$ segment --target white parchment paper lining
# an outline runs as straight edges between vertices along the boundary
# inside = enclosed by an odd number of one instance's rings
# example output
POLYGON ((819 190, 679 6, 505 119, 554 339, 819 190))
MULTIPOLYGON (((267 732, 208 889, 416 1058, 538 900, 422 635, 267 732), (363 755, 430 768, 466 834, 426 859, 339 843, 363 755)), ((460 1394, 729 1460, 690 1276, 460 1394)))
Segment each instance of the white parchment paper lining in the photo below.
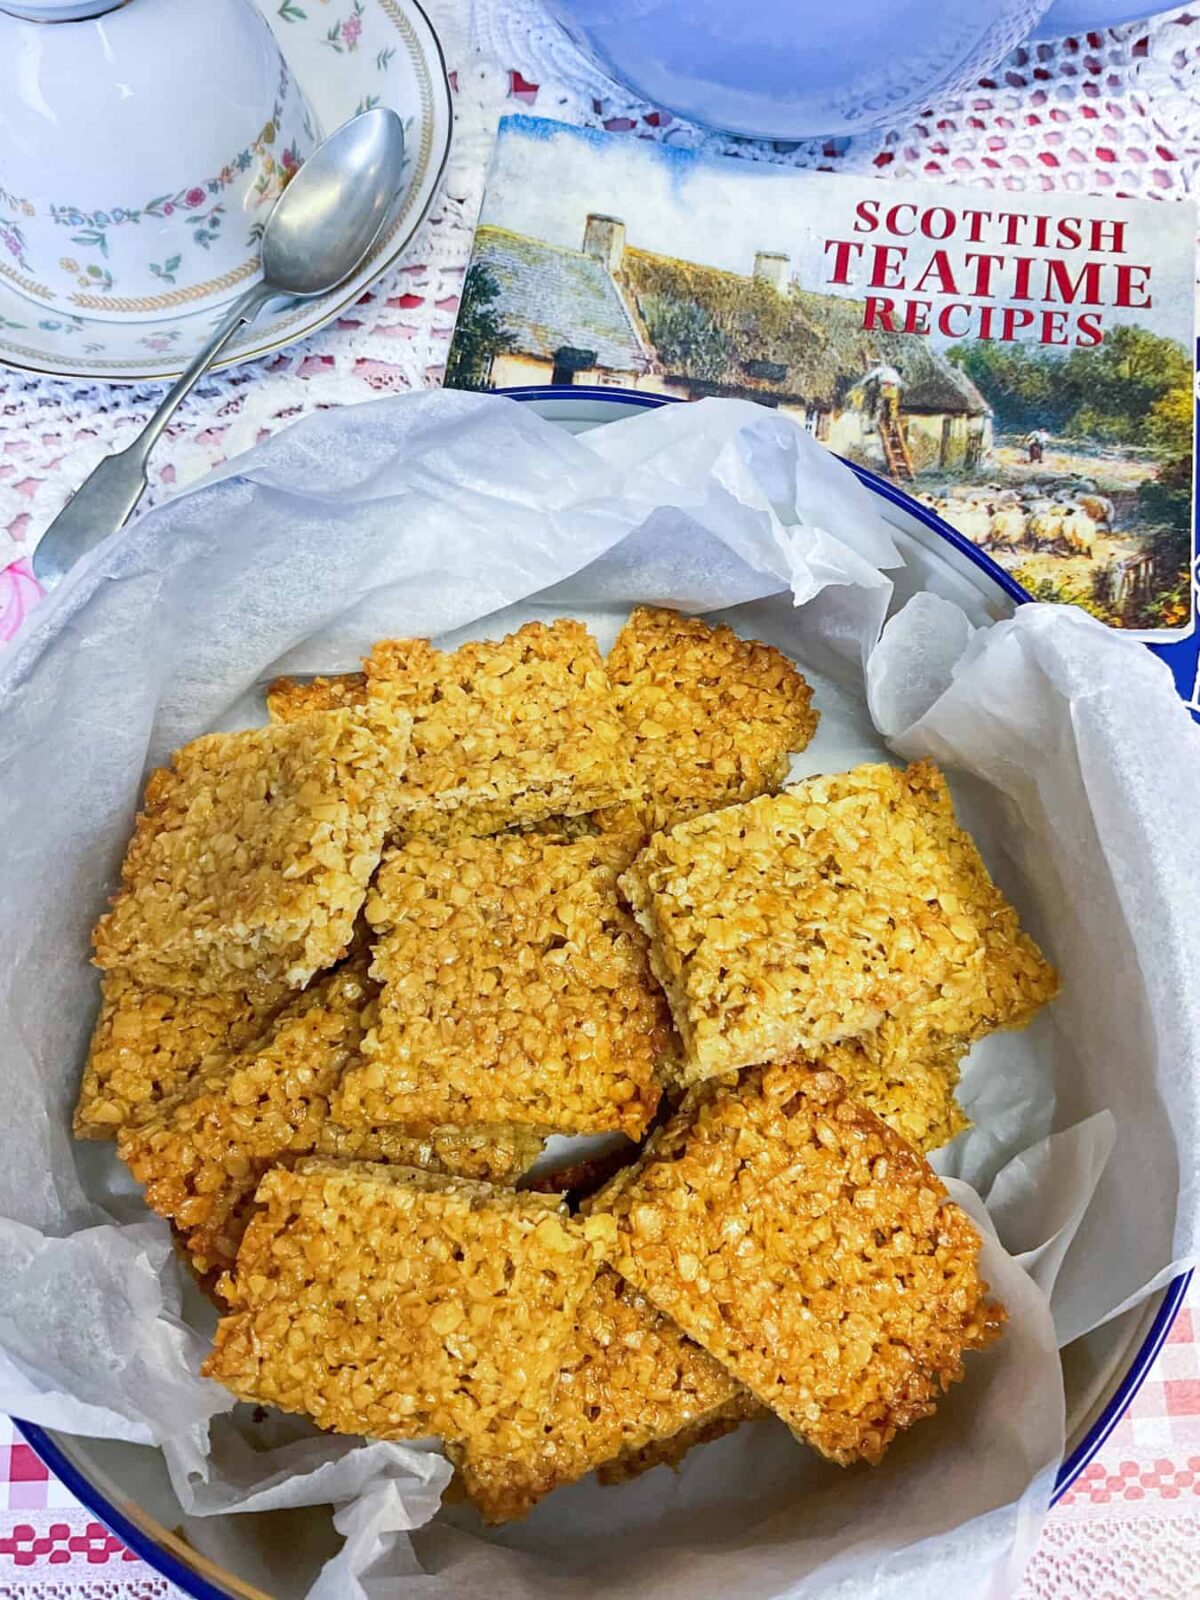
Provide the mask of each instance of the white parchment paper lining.
MULTIPOLYGON (((192 1517, 332 1503, 345 1544, 308 1590, 316 1598, 636 1595, 654 1600, 780 1600, 784 1596, 1007 1595, 1036 1538, 1063 1443, 1063 1384, 1056 1349, 1164 1282, 1196 1257, 1197 1043, 1200 1038, 1200 823, 1200 736, 1153 655, 1074 610, 1031 606, 992 626, 933 593, 919 593, 885 623, 901 558, 875 496, 785 417, 732 400, 663 408, 574 439, 514 401, 447 393, 403 397, 307 418, 115 538, 69 575, 0 671, 0 1094, 0 1407, 64 1431, 166 1446, 174 1487, 192 1517), (434 1515, 449 1471, 436 1448, 300 1437, 265 1451, 221 1390, 195 1376, 207 1339, 187 1321, 166 1228, 115 1182, 104 1157, 71 1148, 69 1118, 98 993, 87 934, 115 880, 146 770, 195 733, 252 715, 256 693, 275 670, 348 669, 377 636, 498 632, 516 616, 570 611, 601 622, 639 599, 715 612, 784 646, 814 673, 826 723, 798 770, 833 769, 890 749, 943 762, 994 870, 1063 973, 1063 997, 1025 1034, 990 1038, 972 1054, 962 1092, 978 1126, 938 1158, 956 1196, 982 1222, 987 1275, 1011 1313, 1007 1332, 930 1421, 899 1441, 879 1470, 844 1473, 820 1463, 774 1423, 758 1424, 619 1491, 584 1483, 555 1495, 518 1528, 486 1535, 465 1510, 434 1515)), ((262 1540, 262 1518, 227 1517, 220 1526, 234 1564, 240 1528, 262 1540)), ((310 1587, 277 1553, 280 1595, 310 1587)))

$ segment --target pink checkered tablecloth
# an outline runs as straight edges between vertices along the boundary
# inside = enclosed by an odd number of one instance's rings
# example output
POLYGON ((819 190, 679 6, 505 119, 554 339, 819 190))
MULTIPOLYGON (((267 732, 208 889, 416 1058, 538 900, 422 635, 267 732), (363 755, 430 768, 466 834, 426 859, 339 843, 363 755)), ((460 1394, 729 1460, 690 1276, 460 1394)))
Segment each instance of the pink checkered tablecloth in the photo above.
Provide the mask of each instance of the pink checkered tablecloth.
POLYGON ((7 1418, 0 1418, 0 1597, 37 1595, 52 1600, 69 1594, 75 1600, 141 1600, 178 1595, 178 1591, 131 1552, 81 1505, 21 1438, 7 1418))
MULTIPOLYGON (((1200 170, 1200 13, 1179 7, 1147 23, 1023 47, 971 91, 923 111, 908 124, 850 139, 761 146, 695 130, 601 78, 547 23, 533 0, 422 0, 442 39, 456 97, 455 147, 442 192, 402 262, 331 328, 286 352, 207 382, 182 410, 155 458, 152 501, 188 484, 222 460, 309 410, 439 381, 466 261, 495 117, 515 108, 642 138, 711 146, 738 157, 896 178, 931 177, 1001 188, 1152 194, 1166 201, 1195 194, 1200 170)), ((1052 1513, 1016 1600, 1200 1600, 1200 1284, 1198 1279, 1145 1383, 1095 1459, 1052 1513)), ((38 596, 27 562, 35 538, 102 451, 125 445, 156 399, 154 389, 53 382, 0 373, 0 640, 13 638, 38 596)), ((56 1480, 5 1419, 0 1417, 0 1600, 19 1595, 54 1600, 157 1600, 179 1592, 127 1549, 56 1480)))

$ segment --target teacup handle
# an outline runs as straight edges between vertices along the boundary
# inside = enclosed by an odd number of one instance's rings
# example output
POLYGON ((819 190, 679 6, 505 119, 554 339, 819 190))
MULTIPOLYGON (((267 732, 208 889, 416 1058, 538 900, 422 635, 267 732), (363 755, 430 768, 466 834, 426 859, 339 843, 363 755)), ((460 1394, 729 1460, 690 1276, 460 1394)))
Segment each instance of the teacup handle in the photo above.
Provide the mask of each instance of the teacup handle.
POLYGON ((278 293, 260 282, 239 298, 206 345, 177 380, 134 441, 123 450, 105 457, 89 474, 37 544, 32 559, 34 575, 45 585, 53 584, 85 554, 123 526, 147 487, 146 463, 150 452, 176 409, 243 326, 253 321, 267 301, 278 293))

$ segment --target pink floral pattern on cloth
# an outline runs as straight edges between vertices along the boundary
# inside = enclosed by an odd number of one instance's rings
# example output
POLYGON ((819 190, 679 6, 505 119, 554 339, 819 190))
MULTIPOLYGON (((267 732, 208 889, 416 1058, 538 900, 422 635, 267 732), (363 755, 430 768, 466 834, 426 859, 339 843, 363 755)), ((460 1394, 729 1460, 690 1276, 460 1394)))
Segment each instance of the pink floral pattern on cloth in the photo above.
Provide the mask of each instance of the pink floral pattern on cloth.
MULTIPOLYGON (((1019 48, 970 92, 930 107, 908 124, 845 140, 761 144, 695 129, 610 82, 575 51, 533 0, 423 0, 444 46, 457 102, 455 140, 442 192, 403 260, 332 326, 286 351, 211 380, 188 402, 154 455, 149 503, 162 499, 304 413, 440 382, 497 116, 516 109, 629 135, 711 148, 744 159, 894 177, 930 177, 994 188, 1152 195, 1167 202, 1195 194, 1200 166, 1200 9, 1178 8, 1145 23, 1019 48)), ((1180 1600, 1200 1593, 1200 1289, 1193 1289, 1147 1381, 1096 1458, 1053 1512, 1016 1600, 1180 1600)), ((103 452, 125 445, 153 407, 158 390, 31 378, 0 369, 0 644, 16 636, 39 594, 27 562, 38 535, 103 452)), ((0 1600, 21 1595, 57 1600, 165 1600, 179 1593, 107 1534, 0 1418, 0 1600)), ((330 5, 329 50, 353 51, 359 43, 361 0, 330 5)))
POLYGON ((12 564, 0 572, 0 642, 10 641, 19 631, 26 615, 35 606, 42 591, 30 568, 27 560, 23 559, 12 564))

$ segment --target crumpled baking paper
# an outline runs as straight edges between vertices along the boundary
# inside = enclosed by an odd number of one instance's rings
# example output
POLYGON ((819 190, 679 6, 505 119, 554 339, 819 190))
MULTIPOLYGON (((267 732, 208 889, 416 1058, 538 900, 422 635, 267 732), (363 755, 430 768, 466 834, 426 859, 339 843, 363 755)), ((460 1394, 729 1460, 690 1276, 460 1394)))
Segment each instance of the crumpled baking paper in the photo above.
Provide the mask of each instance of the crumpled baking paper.
POLYGON ((1191 912, 1200 836, 1188 809, 1200 787, 1200 737, 1151 654, 1074 610, 1029 606, 995 625, 958 579, 916 594, 879 500, 786 418, 739 401, 709 401, 642 414, 576 438, 501 397, 442 393, 392 399, 306 419, 115 537, 71 572, 0 666, 0 1094, 0 1407, 60 1429, 163 1446, 188 1533, 237 1572, 270 1572, 278 1592, 324 1599, 637 1595, 653 1600, 781 1600, 785 1596, 1006 1596, 1036 1540, 1063 1445, 1063 1386, 1056 1349, 1195 1259, 1200 922, 1191 912), (824 721, 797 774, 881 757, 931 755, 950 769, 961 813, 1031 929, 1063 971, 1064 995, 1026 1032, 983 1040, 966 1065, 962 1098, 979 1125, 936 1158, 956 1197, 981 1221, 985 1271, 1011 1318, 1003 1340, 969 1364, 968 1378, 872 1472, 829 1468, 773 1422, 757 1423, 633 1484, 606 1491, 587 1481, 550 1497, 523 1525, 488 1534, 463 1506, 433 1514, 448 1471, 433 1443, 360 1445, 249 1417, 196 1374, 212 1318, 183 1290, 165 1224, 148 1218, 106 1147, 72 1147, 69 1119, 98 994, 87 935, 115 880, 146 770, 203 729, 262 719, 261 686, 278 671, 345 670, 381 635, 496 636, 529 615, 581 614, 609 640, 625 607, 641 599, 712 612, 789 650, 812 676, 824 721), (303 1505, 331 1506, 341 1551, 305 1566, 259 1512, 303 1505))

